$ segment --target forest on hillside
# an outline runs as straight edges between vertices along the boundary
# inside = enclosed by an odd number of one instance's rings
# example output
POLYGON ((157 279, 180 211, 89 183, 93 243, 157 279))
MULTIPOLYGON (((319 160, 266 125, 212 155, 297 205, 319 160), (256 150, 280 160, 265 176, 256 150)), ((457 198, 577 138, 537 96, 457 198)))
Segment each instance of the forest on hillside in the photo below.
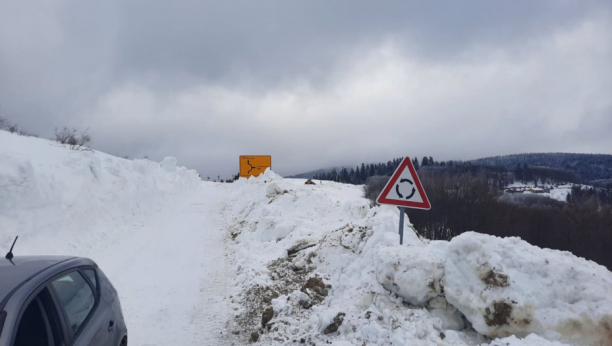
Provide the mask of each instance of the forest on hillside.
POLYGON ((580 176, 583 180, 588 182, 600 180, 612 180, 612 155, 596 154, 555 153, 528 153, 526 154, 520 154, 490 157, 475 160, 471 161, 472 164, 490 166, 502 166, 508 169, 512 169, 519 164, 524 164, 531 166, 546 167, 571 171, 580 176))
MULTIPOLYGON (((430 157, 425 157, 421 160, 412 159, 432 206, 431 211, 407 209, 410 220, 423 237, 434 240, 449 240, 462 233, 472 231, 504 237, 517 236, 539 247, 568 251, 612 269, 612 259, 609 255, 609 250, 612 246, 612 183, 603 188, 587 187, 579 184, 583 179, 570 170, 531 166, 519 163, 511 169, 501 166, 486 166, 468 162, 436 162, 430 157), (506 193, 503 188, 514 182, 552 185, 564 183, 576 183, 565 202, 555 200, 545 196, 506 193)), ((318 174, 317 179, 330 180, 347 183, 364 184, 365 195, 373 203, 391 175, 400 163, 402 159, 394 159, 385 163, 363 164, 355 168, 318 174)))
MULTIPOLYGON (((430 156, 424 156, 420 161, 416 158, 411 159, 416 171, 446 170, 461 171, 475 171, 483 168, 490 172, 495 172, 495 180, 500 188, 516 181, 532 182, 536 185, 540 184, 563 183, 589 183, 573 170, 541 166, 533 166, 526 163, 517 163, 511 167, 499 164, 486 164, 473 161, 436 161, 430 156)), ((369 177, 376 176, 391 176, 403 158, 395 158, 384 163, 367 164, 363 163, 359 166, 348 168, 344 167, 339 170, 333 169, 327 172, 320 172, 314 175, 313 179, 333 181, 352 184, 364 184, 369 177)), ((606 183, 603 187, 608 188, 612 187, 612 181, 606 183)))
POLYGON ((432 206, 429 211, 411 209, 407 211, 411 222, 427 239, 442 239, 449 240, 463 232, 474 231, 504 237, 516 236, 540 247, 568 251, 601 264, 612 270, 612 258, 609 251, 612 246, 612 192, 608 189, 584 189, 579 186, 574 186, 565 203, 543 196, 532 194, 506 194, 497 188, 490 178, 490 173, 483 169, 475 171, 456 172, 448 171, 421 171, 419 175, 432 206))

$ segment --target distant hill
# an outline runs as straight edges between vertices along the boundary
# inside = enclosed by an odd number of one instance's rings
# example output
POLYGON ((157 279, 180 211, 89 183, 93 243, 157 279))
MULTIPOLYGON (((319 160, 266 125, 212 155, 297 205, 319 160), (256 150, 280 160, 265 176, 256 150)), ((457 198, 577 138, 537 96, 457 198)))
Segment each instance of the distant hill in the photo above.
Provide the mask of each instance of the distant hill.
POLYGON ((503 166, 507 169, 514 169, 518 163, 534 166, 547 167, 568 170, 580 175, 585 181, 594 182, 608 181, 612 179, 612 155, 602 154, 585 154, 563 153, 528 153, 490 157, 469 161, 475 164, 480 165, 503 166))
MULTIPOLYGON (((604 154, 546 153, 529 153, 525 154, 519 154, 489 157, 468 161, 456 161, 438 162, 429 157, 431 162, 426 169, 442 169, 445 165, 469 163, 473 165, 494 166, 500 166, 510 171, 514 170, 518 164, 525 164, 531 167, 543 167, 570 172, 580 177, 581 182, 597 186, 605 187, 612 182, 612 155, 604 154)), ((332 180, 353 183, 363 183, 367 177, 374 175, 390 175, 397 165, 390 161, 386 163, 365 164, 366 173, 357 172, 358 177, 354 179, 338 177, 325 177, 324 180, 332 180)), ((289 176, 288 178, 301 178, 308 179, 316 176, 327 175, 335 169, 339 175, 343 167, 331 167, 289 176)))

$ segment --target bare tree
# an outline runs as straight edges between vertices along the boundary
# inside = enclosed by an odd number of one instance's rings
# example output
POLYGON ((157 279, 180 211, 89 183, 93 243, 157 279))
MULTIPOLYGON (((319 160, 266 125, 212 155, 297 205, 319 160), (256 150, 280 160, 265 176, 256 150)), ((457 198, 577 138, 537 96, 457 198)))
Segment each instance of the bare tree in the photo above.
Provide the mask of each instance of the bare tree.
POLYGON ((0 117, 0 130, 5 129, 8 125, 9 124, 7 119, 6 119, 2 117, 0 117))
POLYGON ((61 130, 55 129, 55 136, 54 140, 61 144, 68 144, 68 143, 72 137, 73 139, 76 133, 76 129, 69 129, 65 127, 61 130))
POLYGON ((64 145, 68 145, 71 150, 92 150, 87 147, 91 142, 92 139, 90 134, 88 132, 89 128, 83 131, 77 132, 77 129, 65 127, 59 131, 56 127, 55 132, 55 136, 54 140, 64 145))
POLYGON ((19 131, 19 129, 18 125, 14 124, 8 124, 7 129, 10 133, 15 133, 19 131))
POLYGON ((92 150, 87 147, 90 144, 92 139, 90 134, 88 133, 89 129, 90 128, 88 128, 83 131, 81 131, 79 137, 76 138, 76 142, 72 144, 71 145, 71 149, 76 150, 92 150))

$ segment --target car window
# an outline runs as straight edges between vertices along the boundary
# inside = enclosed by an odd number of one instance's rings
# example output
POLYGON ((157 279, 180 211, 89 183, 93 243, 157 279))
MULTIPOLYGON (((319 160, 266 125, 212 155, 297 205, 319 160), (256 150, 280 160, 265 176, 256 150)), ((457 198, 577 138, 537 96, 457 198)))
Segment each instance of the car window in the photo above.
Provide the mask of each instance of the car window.
POLYGON ((83 271, 85 275, 91 282, 96 290, 97 290, 97 284, 95 272, 93 269, 84 269, 83 271))
POLYGON ((92 289, 83 277, 77 272, 73 272, 53 281, 52 285, 57 293, 61 304, 65 311, 69 321, 70 327, 73 332, 77 331, 92 309, 95 303, 95 298, 92 289))
POLYGON ((13 346, 48 346, 49 344, 48 329, 45 323, 44 315, 38 300, 34 299, 29 304, 21 318, 13 346))
POLYGON ((63 341, 63 336, 56 311, 50 296, 49 291, 45 288, 33 299, 24 307, 15 332, 15 337, 13 346, 36 346, 61 345, 63 341))

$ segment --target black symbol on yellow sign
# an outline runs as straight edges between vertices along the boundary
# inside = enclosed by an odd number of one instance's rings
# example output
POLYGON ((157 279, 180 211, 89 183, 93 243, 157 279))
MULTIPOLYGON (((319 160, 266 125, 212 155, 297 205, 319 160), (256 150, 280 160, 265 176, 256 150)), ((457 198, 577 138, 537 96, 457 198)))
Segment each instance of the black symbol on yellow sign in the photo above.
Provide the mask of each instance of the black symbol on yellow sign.
MULTIPOLYGON (((400 184, 405 182, 410 183, 408 184, 414 185, 414 182, 409 179, 405 179, 405 178, 400 180, 400 183, 396 184, 396 191, 397 195, 401 198, 404 198, 404 196, 401 194, 399 188, 400 184)), ((405 199, 408 200, 414 196, 416 192, 416 188, 413 186, 412 186, 412 190, 410 194, 409 195, 405 197, 405 199)))
POLYGON ((252 170, 258 168, 255 166, 251 165, 250 160, 247 160, 247 164, 251 167, 248 172, 247 174, 250 174, 252 170))
POLYGON ((240 172, 240 176, 243 177, 257 176, 264 172, 268 168, 272 168, 271 161, 271 156, 240 156, 239 166, 240 172))

